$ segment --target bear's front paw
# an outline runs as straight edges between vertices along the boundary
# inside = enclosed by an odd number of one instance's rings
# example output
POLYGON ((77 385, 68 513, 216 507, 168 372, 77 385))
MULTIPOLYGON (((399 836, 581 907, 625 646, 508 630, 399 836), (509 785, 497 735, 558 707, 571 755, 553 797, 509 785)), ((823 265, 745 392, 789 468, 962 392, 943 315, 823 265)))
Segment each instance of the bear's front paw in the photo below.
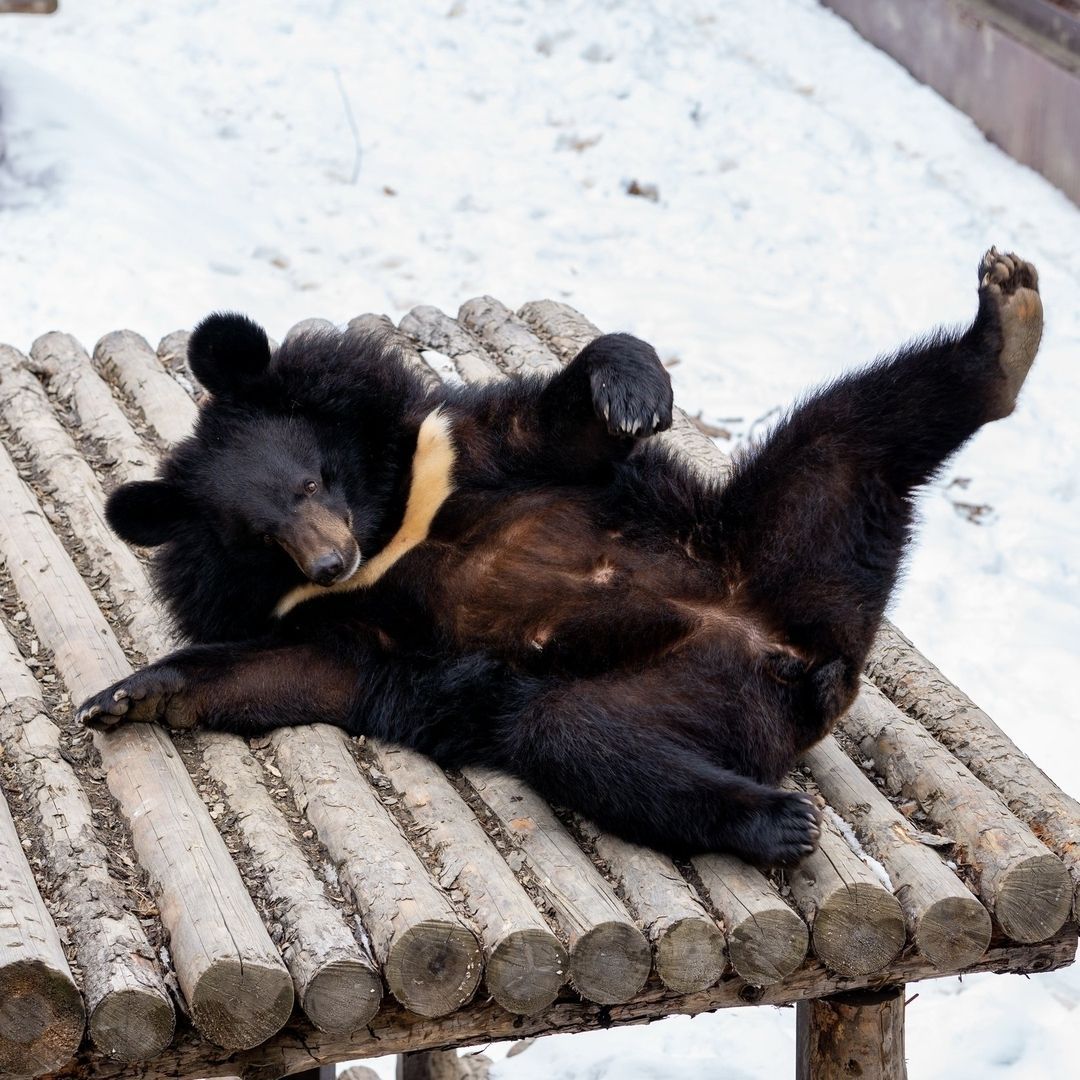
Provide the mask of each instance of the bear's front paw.
POLYGON ((172 728, 182 729, 194 726, 196 719, 193 708, 184 693, 188 688, 188 681, 178 668, 169 665, 154 666, 146 668, 116 683, 86 700, 77 713, 77 722, 96 730, 108 730, 123 722, 130 721, 161 722, 172 728))
POLYGON ((821 834, 820 813, 812 796, 803 792, 777 791, 767 805, 756 813, 745 828, 742 854, 747 860, 762 866, 784 867, 796 864, 816 849, 821 834))
POLYGON ((673 402, 670 380, 655 351, 648 344, 628 335, 618 334, 599 338, 589 346, 589 373, 591 394, 596 415, 604 421, 610 434, 617 437, 646 437, 671 427, 673 402))

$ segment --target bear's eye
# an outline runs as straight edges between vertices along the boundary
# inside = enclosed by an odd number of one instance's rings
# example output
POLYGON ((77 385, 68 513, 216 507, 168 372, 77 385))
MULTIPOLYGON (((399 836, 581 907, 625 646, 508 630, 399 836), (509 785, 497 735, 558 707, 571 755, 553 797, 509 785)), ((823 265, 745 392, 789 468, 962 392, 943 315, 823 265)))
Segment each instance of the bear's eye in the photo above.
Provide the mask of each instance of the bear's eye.
POLYGON ((275 542, 274 536, 269 533, 267 533, 262 536, 263 543, 268 546, 273 545, 275 542))
POLYGON ((319 488, 318 482, 314 480, 307 480, 303 486, 306 493, 310 495, 315 493, 319 488))

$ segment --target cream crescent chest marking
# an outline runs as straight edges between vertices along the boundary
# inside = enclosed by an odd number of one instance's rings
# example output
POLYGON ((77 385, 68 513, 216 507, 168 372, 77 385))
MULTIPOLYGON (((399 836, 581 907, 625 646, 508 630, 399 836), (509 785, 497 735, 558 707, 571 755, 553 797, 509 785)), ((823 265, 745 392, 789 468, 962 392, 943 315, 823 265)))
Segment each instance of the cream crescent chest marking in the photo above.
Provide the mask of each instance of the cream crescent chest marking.
POLYGON ((354 591, 369 587, 377 581, 405 554, 426 539, 435 516, 453 490, 452 472, 456 456, 451 434, 450 418, 437 407, 420 424, 412 465, 412 472, 404 516, 398 530, 385 546, 369 560, 364 561, 350 578, 329 587, 307 584, 292 589, 281 598, 274 609, 273 616, 280 619, 300 604, 312 598, 354 591))

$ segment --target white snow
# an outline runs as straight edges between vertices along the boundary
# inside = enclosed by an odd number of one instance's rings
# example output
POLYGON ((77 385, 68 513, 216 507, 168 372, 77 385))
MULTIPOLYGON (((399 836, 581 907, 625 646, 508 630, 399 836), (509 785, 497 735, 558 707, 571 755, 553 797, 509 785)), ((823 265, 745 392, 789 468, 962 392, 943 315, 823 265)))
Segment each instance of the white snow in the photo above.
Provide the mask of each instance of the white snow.
MULTIPOLYGON (((992 241, 1038 263, 1048 317, 1044 347, 1015 416, 980 433, 923 499, 923 527, 893 613, 898 624, 1064 786, 1080 793, 1080 727, 1074 723, 1080 614, 1080 455, 1075 430, 1080 408, 1080 211, 1044 181, 988 144, 970 122, 811 0, 636 0, 398 0, 394 3, 65 0, 53 18, 0 17, 0 106, 7 158, 0 168, 0 340, 25 348, 47 329, 71 330, 87 344, 122 325, 156 338, 221 306, 247 310, 280 339, 293 321, 319 315, 340 323, 365 310, 400 316, 413 304, 434 303, 452 312, 463 299, 489 291, 513 306, 537 297, 565 298, 606 329, 627 329, 653 341, 672 367, 680 402, 742 439, 804 388, 938 323, 965 321, 974 311, 975 262, 992 241), (630 181, 657 185, 658 202, 625 194, 630 181), (974 525, 959 503, 990 507, 974 525)), ((988 976, 921 985, 908 1013, 911 1075, 952 1080, 1074 1076, 1080 974, 1070 971, 1031 978, 988 976)), ((793 1011, 748 1009, 636 1029, 543 1040, 495 1070, 500 1079, 790 1076, 793 1011)))

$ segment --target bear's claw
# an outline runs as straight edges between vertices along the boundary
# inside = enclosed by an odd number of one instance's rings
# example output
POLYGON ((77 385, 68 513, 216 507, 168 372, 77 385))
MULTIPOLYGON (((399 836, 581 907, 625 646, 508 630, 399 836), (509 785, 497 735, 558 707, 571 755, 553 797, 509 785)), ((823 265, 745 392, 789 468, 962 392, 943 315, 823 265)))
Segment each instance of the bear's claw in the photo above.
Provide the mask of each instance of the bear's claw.
POLYGON ((75 715, 78 723, 95 730, 110 730, 123 722, 132 721, 162 722, 171 727, 180 729, 194 726, 194 716, 182 693, 187 687, 187 681, 176 668, 165 665, 148 667, 109 687, 86 700, 75 715))

